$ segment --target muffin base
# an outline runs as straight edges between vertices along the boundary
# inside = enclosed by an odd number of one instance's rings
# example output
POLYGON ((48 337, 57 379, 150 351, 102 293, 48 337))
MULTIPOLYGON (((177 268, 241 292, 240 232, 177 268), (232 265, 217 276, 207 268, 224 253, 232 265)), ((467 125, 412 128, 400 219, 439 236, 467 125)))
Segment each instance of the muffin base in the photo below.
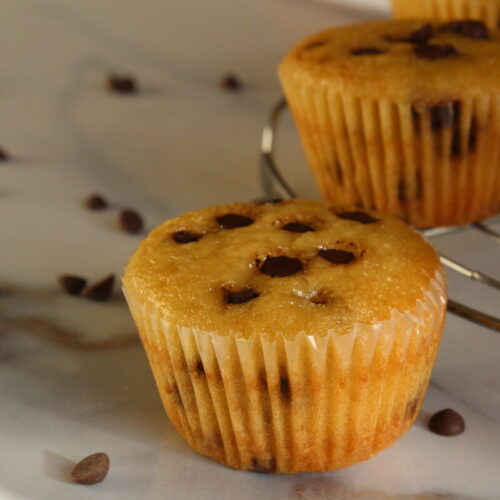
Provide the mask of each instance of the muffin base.
POLYGON ((393 13, 396 18, 425 18, 441 20, 445 21, 452 20, 474 19, 483 21, 491 28, 495 29, 500 27, 500 0, 421 0, 418 2, 412 2, 408 0, 392 0, 393 13))

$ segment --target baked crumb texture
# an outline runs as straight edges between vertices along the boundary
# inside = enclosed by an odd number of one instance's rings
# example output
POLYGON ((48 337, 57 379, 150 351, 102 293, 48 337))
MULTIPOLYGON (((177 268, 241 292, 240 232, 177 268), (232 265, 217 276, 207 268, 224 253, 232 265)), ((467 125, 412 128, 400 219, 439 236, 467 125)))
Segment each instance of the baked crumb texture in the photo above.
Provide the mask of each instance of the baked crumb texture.
POLYGON ((123 280, 124 291, 145 348, 163 403, 172 423, 195 450, 232 468, 273 473, 331 470, 367 459, 405 433, 417 416, 428 382, 440 339, 445 310, 446 283, 438 257, 422 237, 396 218, 352 207, 338 207, 319 202, 296 200, 273 204, 234 204, 208 208, 164 222, 146 238, 129 262, 123 280))
MULTIPOLYGON (((495 215, 500 209, 500 52, 500 33, 477 21, 434 22, 409 20, 389 20, 326 30, 303 41, 286 56, 279 69, 282 86, 297 125, 308 160, 324 198, 339 204, 349 203, 393 214, 418 227, 465 224, 495 215)), ((404 1, 409 6, 419 3, 404 1)))

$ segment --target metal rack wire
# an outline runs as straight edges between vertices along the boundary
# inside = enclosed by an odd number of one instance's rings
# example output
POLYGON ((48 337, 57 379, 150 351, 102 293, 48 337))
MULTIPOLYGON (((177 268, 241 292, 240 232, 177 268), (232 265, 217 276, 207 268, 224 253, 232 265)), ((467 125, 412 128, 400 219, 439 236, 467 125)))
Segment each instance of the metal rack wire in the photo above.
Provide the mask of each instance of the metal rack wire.
MULTIPOLYGON (((278 167, 274 157, 276 131, 282 114, 287 108, 286 101, 282 98, 271 109, 266 123, 263 129, 261 143, 260 167, 261 183, 264 196, 268 199, 281 198, 285 199, 297 197, 296 193, 283 176, 278 167)), ((449 298, 447 307, 449 312, 500 333, 500 319, 482 312, 449 298)), ((462 275, 472 280, 480 282, 487 286, 500 290, 500 282, 488 275, 468 267, 447 256, 440 254, 441 263, 449 269, 462 275)), ((473 229, 481 232, 500 245, 500 234, 483 223, 479 222, 467 226, 455 227, 437 227, 421 231, 425 236, 430 239, 468 229, 473 229)))

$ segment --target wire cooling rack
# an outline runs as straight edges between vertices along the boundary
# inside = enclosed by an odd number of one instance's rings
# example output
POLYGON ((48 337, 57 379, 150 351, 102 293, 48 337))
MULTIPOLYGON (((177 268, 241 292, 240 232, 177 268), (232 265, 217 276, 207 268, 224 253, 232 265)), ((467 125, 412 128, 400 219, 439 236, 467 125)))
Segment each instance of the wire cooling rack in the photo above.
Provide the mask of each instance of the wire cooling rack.
MULTIPOLYGON (((280 171, 274 158, 275 136, 280 119, 287 108, 286 101, 282 98, 271 109, 262 133, 260 164, 260 170, 262 189, 266 199, 282 198, 284 199, 297 197, 296 193, 286 180, 280 171)), ((500 319, 482 312, 465 304, 449 299, 447 307, 449 312, 490 329, 500 332, 500 319)), ((443 265, 449 269, 462 275, 472 280, 480 282, 486 286, 500 290, 500 282, 487 274, 472 269, 441 253, 440 258, 443 265)), ((421 231, 427 238, 432 239, 445 235, 469 229, 481 232, 500 245, 500 234, 481 222, 478 222, 467 226, 453 227, 437 227, 421 231)))

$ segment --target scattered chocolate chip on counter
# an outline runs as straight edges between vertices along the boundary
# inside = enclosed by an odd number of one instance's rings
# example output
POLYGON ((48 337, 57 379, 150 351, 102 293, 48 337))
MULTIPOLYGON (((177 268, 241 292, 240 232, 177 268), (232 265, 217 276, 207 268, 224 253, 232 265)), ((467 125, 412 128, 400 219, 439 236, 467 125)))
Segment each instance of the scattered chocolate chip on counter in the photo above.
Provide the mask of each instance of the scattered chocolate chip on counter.
POLYGON ((4 162, 10 160, 10 156, 6 150, 4 148, 0 147, 0 161, 4 162))
POLYGON ((98 194, 93 194, 89 196, 84 200, 84 205, 87 209, 92 210, 102 210, 108 208, 109 205, 106 199, 102 196, 98 194))
POLYGON ((430 431, 436 434, 444 436, 455 436, 463 433, 465 429, 465 422, 462 416, 453 410, 451 409, 444 409, 434 414, 431 418, 428 425, 430 431))
POLYGON ((422 59, 432 60, 436 60, 448 57, 455 56, 459 55, 459 53, 453 45, 449 44, 425 44, 419 44, 415 47, 414 51, 417 56, 422 59))
POLYGON ((133 210, 129 209, 125 209, 120 212, 119 219, 120 225, 124 231, 132 234, 136 234, 141 232, 143 228, 143 217, 137 212, 133 210))
POLYGON ((58 282, 65 292, 70 295, 76 295, 74 296, 80 295, 82 291, 85 287, 87 283, 86 279, 82 277, 74 275, 63 274, 58 277, 58 282))
POLYGON ((104 480, 109 471, 110 463, 109 457, 106 453, 100 452, 88 456, 80 461, 73 469, 70 476, 74 482, 85 485, 91 485, 96 484, 104 480))
POLYGON ((102 302, 109 300, 112 294, 114 283, 115 276, 111 274, 100 281, 90 286, 83 291, 82 295, 87 298, 91 300, 102 302))
POLYGON ((137 83, 134 77, 130 75, 124 74, 110 74, 107 79, 107 86, 109 90, 115 93, 124 94, 133 94, 137 93, 138 89, 137 83))
POLYGON ((225 90, 230 91, 238 91, 242 89, 243 85, 239 77, 232 73, 229 73, 222 77, 222 78, 220 82, 220 86, 225 90))

